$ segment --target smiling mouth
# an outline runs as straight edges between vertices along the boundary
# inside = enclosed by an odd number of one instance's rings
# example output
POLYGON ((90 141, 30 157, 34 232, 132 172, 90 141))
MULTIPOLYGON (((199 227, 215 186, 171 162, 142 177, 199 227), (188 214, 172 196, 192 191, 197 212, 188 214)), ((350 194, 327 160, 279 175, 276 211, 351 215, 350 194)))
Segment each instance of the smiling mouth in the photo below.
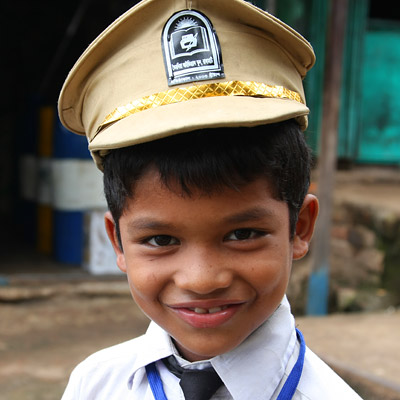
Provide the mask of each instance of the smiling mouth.
POLYGON ((218 305, 212 305, 206 306, 206 304, 201 307, 191 304, 176 306, 171 309, 185 322, 195 328, 216 328, 228 322, 243 306, 244 302, 233 302, 233 303, 218 305))

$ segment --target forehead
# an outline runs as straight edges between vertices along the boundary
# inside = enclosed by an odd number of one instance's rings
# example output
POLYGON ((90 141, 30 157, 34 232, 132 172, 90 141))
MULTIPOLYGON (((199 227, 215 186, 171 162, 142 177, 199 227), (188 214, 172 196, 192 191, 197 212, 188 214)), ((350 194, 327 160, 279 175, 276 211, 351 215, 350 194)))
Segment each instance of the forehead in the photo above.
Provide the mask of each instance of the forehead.
POLYGON ((274 195, 274 189, 269 180, 265 177, 256 178, 252 181, 234 188, 223 185, 211 191, 206 191, 193 186, 189 188, 189 192, 185 191, 177 180, 173 178, 165 182, 161 179, 159 171, 154 167, 147 169, 140 179, 136 182, 133 196, 128 199, 125 207, 126 211, 137 214, 139 210, 145 213, 159 213, 165 210, 178 215, 182 214, 184 211, 193 212, 197 212, 202 209, 204 213, 211 214, 213 213, 222 215, 232 213, 236 211, 253 209, 253 216, 260 212, 261 208, 263 214, 276 212, 278 203, 281 203, 286 210, 287 205, 282 201, 276 199, 274 195))
POLYGON ((125 175, 124 182, 134 198, 138 190, 150 184, 154 186, 161 187, 183 197, 193 197, 217 195, 228 191, 240 193, 250 183, 257 181, 263 181, 273 196, 277 199, 282 199, 278 192, 277 177, 267 168, 260 165, 251 165, 250 158, 243 157, 236 160, 231 159, 236 154, 221 154, 221 158, 214 154, 204 154, 194 153, 182 157, 182 153, 189 153, 182 148, 182 152, 176 160, 165 154, 155 160, 144 160, 141 166, 133 169, 125 175))
POLYGON ((265 187, 267 193, 272 195, 276 194, 274 180, 263 172, 249 174, 247 179, 238 172, 233 170, 228 173, 218 168, 204 168, 204 165, 197 165, 193 170, 190 165, 188 170, 178 171, 174 165, 170 170, 162 170, 156 165, 150 162, 143 170, 140 176, 134 183, 134 197, 136 197, 139 191, 146 190, 150 185, 153 189, 158 189, 182 197, 187 198, 210 197, 222 195, 241 195, 245 192, 251 192, 250 184, 257 183, 265 187))

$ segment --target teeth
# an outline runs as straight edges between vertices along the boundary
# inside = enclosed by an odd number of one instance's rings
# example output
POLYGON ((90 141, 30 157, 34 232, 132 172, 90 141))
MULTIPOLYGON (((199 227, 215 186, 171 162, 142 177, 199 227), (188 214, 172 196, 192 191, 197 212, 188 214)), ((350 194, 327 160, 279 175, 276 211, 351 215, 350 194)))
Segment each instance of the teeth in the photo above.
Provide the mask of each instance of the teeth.
POLYGON ((220 307, 215 307, 208 309, 198 307, 194 308, 192 308, 190 309, 196 313, 201 314, 211 313, 209 314, 211 314, 219 312, 227 308, 229 306, 222 306, 220 307))
POLYGON ((212 307, 214 308, 210 308, 209 311, 210 314, 218 312, 222 310, 222 307, 212 307))

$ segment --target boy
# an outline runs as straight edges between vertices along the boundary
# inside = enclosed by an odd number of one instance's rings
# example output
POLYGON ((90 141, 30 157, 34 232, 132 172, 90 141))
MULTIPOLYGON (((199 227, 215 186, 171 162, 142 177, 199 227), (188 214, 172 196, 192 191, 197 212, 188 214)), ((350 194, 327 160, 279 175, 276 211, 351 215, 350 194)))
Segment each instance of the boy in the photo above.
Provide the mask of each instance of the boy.
POLYGON ((133 298, 152 321, 144 336, 96 353, 77 366, 62 399, 315 399, 360 398, 306 347, 302 335, 296 329, 285 294, 293 260, 306 255, 318 211, 318 201, 308 193, 310 156, 301 131, 307 126, 307 112, 301 80, 314 62, 313 49, 300 35, 270 15, 241 0, 145 0, 127 12, 96 39, 78 61, 64 84, 59 105, 61 119, 68 129, 86 135, 95 161, 104 174, 104 188, 110 211, 105 216, 106 228, 117 257, 117 265, 127 276, 133 298))

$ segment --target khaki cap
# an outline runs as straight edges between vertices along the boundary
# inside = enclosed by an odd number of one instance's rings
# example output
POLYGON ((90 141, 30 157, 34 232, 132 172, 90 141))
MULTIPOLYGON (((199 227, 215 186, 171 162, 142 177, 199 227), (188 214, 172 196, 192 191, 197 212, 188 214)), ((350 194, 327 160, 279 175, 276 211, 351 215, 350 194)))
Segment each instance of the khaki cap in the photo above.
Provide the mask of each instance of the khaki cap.
POLYGON ((59 97, 59 112, 61 121, 68 130, 87 136, 91 152, 100 170, 102 156, 111 150, 203 128, 253 126, 295 118, 303 130, 306 129, 309 110, 306 106, 302 80, 316 60, 311 46, 301 35, 275 17, 243 0, 143 0, 120 17, 95 39, 79 59, 68 75, 59 97))

